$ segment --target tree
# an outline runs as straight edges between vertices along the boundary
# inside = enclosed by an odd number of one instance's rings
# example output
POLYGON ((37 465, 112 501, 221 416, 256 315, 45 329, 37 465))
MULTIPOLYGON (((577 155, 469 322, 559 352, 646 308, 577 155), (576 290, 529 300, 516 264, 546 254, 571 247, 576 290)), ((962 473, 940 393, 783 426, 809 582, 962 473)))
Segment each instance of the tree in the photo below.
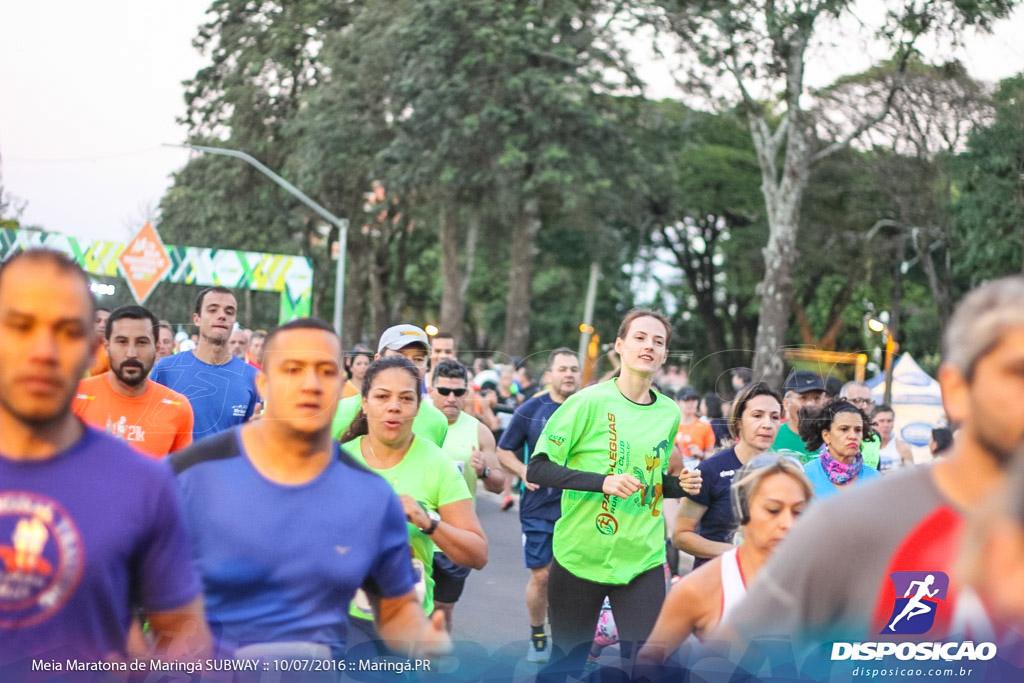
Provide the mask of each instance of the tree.
MULTIPOLYGON (((898 269, 906 260, 906 242, 910 242, 926 276, 942 328, 952 312, 953 292, 952 250, 953 244, 949 220, 953 192, 949 161, 962 150, 971 131, 991 120, 993 113, 990 91, 986 85, 970 77, 960 62, 932 65, 913 58, 908 60, 901 75, 896 74, 897 66, 890 62, 881 64, 861 74, 843 77, 828 88, 818 92, 823 121, 829 121, 832 137, 841 136, 859 109, 880 107, 880 93, 898 76, 903 84, 892 99, 891 115, 864 133, 862 144, 871 144, 876 153, 870 156, 869 164, 879 193, 885 197, 886 210, 868 233, 889 236, 886 241, 876 240, 897 253, 898 269)), ((890 313, 890 328, 895 336, 899 335, 901 278, 897 276, 890 313)))
POLYGON ((952 232, 956 240, 957 258, 955 272, 963 279, 966 286, 973 286, 987 279, 1017 272, 1024 272, 1024 74, 1003 80, 995 94, 995 117, 990 126, 976 129, 968 138, 966 151, 953 160, 953 174, 956 199, 953 206, 952 232))
POLYGON ((474 257, 458 247, 489 231, 480 224, 487 219, 492 233, 509 244, 503 351, 510 356, 523 356, 529 348, 533 282, 539 233, 543 226, 595 203, 595 198, 613 186, 610 177, 625 138, 603 93, 611 89, 606 71, 624 67, 613 55, 612 34, 601 14, 605 3, 583 0, 558 0, 553 3, 427 0, 405 3, 402 21, 397 24, 400 76, 394 93, 401 103, 397 139, 387 152, 395 185, 433 205, 440 231, 445 286, 442 299, 442 323, 458 334, 474 257))
MULTIPOLYGON (((306 0, 283 3, 251 3, 244 0, 215 0, 208 11, 210 18, 201 28, 193 44, 211 60, 185 83, 186 116, 182 117, 192 143, 243 150, 278 172, 284 170, 297 142, 285 130, 300 108, 303 94, 323 78, 318 53, 327 37, 347 27, 360 3, 306 0)), ((253 168, 235 159, 195 157, 174 178, 174 184, 161 201, 161 233, 173 242, 305 255, 313 260, 316 273, 330 273, 330 243, 338 237, 333 227, 325 239, 320 234, 320 219, 253 168)), ((326 285, 330 278, 319 277, 314 280, 314 312, 330 318, 326 285)))
POLYGON ((648 103, 637 127, 647 179, 644 214, 650 229, 654 250, 667 250, 683 274, 684 291, 692 297, 705 334, 700 361, 707 364, 712 379, 722 376, 728 368, 748 364, 747 315, 753 287, 759 276, 756 261, 756 242, 764 230, 763 205, 759 190, 760 177, 756 156, 742 120, 732 112, 718 115, 692 111, 675 102, 648 103))
MULTIPOLYGON (((805 105, 809 93, 805 81, 806 54, 825 24, 852 15, 852 0, 786 0, 699 0, 692 2, 660 0, 656 3, 663 11, 657 18, 658 24, 671 30, 679 39, 693 66, 688 75, 690 86, 709 95, 724 86, 723 77, 733 82, 725 98, 741 107, 746 116, 760 165, 769 232, 764 252, 765 274, 760 286, 760 315, 756 343, 755 372, 777 385, 781 384, 783 368, 779 354, 789 324, 793 266, 797 258, 797 241, 802 203, 812 165, 841 149, 887 115, 902 79, 897 79, 883 101, 882 109, 866 113, 845 137, 819 147, 814 133, 815 119, 805 105)), ((900 74, 917 40, 925 33, 954 32, 970 24, 985 27, 994 19, 1007 16, 1015 0, 983 0, 976 2, 910 0, 889 3, 885 22, 877 31, 890 47, 900 74)))
POLYGON ((6 191, 3 184, 2 163, 2 156, 0 156, 0 229, 17 229, 20 225, 20 217, 24 209, 24 202, 20 202, 6 191))

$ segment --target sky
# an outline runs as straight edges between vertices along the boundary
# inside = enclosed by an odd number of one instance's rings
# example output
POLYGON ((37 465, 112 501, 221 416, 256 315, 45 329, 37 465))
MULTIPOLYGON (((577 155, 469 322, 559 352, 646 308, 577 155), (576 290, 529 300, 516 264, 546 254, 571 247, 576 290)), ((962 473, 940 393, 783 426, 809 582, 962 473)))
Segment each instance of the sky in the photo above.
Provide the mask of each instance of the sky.
MULTIPOLYGON (((127 240, 153 215, 172 175, 188 161, 189 151, 161 146, 185 141, 186 132, 175 120, 185 113, 182 83, 206 63, 191 44, 211 0, 104 0, 96 4, 75 0, 0 1, 0 170, 6 192, 24 205, 21 223, 71 235, 127 240)), ((993 36, 969 36, 963 49, 955 50, 945 45, 924 45, 931 58, 960 57, 974 77, 994 82, 1024 69, 1024 12, 998 25, 993 36)), ((880 52, 865 39, 849 39, 859 31, 855 22, 847 22, 825 39, 826 45, 813 53, 808 66, 808 82, 822 86, 840 74, 864 70, 880 52)), ((634 48, 651 97, 677 97, 669 66, 651 57, 643 39, 634 48)), ((859 14, 866 22, 878 11, 877 2, 863 0, 859 14)))

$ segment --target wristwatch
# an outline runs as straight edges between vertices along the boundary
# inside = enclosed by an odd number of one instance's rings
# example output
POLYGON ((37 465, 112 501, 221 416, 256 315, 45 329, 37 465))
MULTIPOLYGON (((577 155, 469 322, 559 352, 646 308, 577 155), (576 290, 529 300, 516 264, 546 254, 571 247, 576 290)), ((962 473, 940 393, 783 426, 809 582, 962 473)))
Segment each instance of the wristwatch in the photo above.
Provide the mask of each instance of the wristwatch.
POLYGON ((482 477, 483 479, 487 479, 489 478, 491 473, 491 469, 489 466, 485 466, 482 477))
POLYGON ((435 510, 427 510, 426 513, 430 521, 429 527, 421 530, 425 535, 431 536, 435 532, 441 520, 439 513, 435 510))

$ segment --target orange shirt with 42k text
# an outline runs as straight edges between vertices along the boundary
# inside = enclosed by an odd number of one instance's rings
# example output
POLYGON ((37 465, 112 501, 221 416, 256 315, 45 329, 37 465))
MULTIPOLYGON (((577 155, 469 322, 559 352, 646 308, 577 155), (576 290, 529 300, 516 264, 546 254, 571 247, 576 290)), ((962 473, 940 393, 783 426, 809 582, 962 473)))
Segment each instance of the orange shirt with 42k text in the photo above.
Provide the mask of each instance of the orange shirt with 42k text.
POLYGON ((187 398, 181 394, 155 382, 147 380, 147 389, 141 396, 133 398, 124 396, 116 392, 111 385, 107 373, 81 380, 72 406, 73 412, 87 424, 107 432, 127 442, 142 453, 158 459, 191 444, 194 419, 192 408, 187 398))

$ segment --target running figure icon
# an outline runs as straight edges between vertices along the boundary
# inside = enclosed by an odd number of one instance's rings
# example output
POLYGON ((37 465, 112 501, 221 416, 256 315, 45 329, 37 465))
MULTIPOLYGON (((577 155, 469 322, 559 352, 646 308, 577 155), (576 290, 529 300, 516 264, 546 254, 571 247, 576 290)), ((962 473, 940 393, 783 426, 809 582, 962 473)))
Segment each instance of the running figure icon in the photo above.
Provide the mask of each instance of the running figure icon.
POLYGON ((908 621, 913 617, 931 612, 934 608, 921 600, 926 597, 935 597, 939 592, 938 587, 933 591, 929 591, 929 587, 935 582, 934 574, 928 574, 924 580, 911 582, 903 598, 911 598, 897 617, 889 625, 889 630, 895 632, 895 625, 905 617, 908 621), (911 597, 911 593, 915 591, 916 586, 916 593, 911 597))

